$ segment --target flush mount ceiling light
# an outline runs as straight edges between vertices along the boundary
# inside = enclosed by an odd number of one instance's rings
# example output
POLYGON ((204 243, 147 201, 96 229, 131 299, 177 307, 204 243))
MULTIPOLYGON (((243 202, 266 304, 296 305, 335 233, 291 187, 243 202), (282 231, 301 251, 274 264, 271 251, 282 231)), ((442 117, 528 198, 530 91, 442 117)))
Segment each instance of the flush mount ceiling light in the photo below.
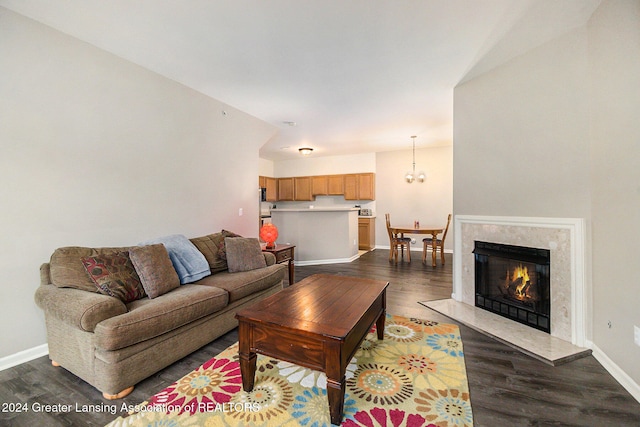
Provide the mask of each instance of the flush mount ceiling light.
POLYGON ((415 164, 415 141, 416 135, 412 136, 411 137, 413 141, 413 156, 412 171, 407 173, 405 176, 405 180, 407 183, 411 183, 415 180, 416 180, 421 183, 424 182, 425 178, 426 177, 424 172, 420 172, 416 175, 415 164))
POLYGON ((299 148, 299 152, 304 156, 308 156, 309 155, 313 152, 313 148, 303 147, 305 148, 299 148))

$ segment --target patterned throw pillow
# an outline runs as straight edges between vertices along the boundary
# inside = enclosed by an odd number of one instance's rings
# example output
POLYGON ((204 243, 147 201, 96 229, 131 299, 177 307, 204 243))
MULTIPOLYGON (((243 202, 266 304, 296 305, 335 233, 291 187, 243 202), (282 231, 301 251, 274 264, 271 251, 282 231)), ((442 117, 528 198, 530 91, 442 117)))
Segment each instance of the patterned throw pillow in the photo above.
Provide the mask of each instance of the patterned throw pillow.
POLYGON ((145 297, 146 295, 139 277, 129 257, 128 252, 119 252, 111 254, 103 254, 82 258, 82 263, 90 278, 97 288, 100 293, 117 298, 126 303, 145 297))

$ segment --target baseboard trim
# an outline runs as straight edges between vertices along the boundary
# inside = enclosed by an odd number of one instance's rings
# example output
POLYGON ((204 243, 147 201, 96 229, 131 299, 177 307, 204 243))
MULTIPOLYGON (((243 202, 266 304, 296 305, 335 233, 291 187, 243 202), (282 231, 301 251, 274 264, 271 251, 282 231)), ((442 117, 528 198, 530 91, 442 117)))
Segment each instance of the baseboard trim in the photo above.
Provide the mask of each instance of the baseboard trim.
POLYGON ((349 263, 359 258, 359 253, 349 258, 332 259, 312 260, 298 261, 300 260, 294 260, 294 265, 299 266, 319 265, 328 264, 345 263, 349 263))
POLYGON ((640 386, 601 350, 596 345, 591 342, 588 342, 589 346, 592 350, 592 354, 596 359, 639 403, 640 401, 640 386))
POLYGON ((49 354, 48 346, 47 344, 44 344, 1 358, 0 359, 0 371, 11 368, 20 364, 28 362, 32 360, 49 354))

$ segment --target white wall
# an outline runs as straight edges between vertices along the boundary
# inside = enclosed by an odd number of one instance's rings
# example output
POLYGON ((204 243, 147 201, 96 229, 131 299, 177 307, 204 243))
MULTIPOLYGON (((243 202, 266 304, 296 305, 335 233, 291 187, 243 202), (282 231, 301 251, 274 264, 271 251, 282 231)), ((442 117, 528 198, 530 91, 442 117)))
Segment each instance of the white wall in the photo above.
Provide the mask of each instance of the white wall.
POLYGON ((587 25, 523 55, 456 88, 454 94, 454 208, 455 214, 513 216, 573 217, 586 218, 588 226, 587 255, 589 306, 587 310, 592 319, 588 334, 594 345, 622 371, 622 376, 640 384, 640 347, 633 345, 633 325, 640 325, 640 294, 633 276, 640 233, 640 168, 640 128, 637 117, 640 106, 640 28, 640 4, 634 0, 605 0, 587 25))
POLYGON ((296 159, 278 161, 274 162, 274 169, 275 177, 306 176, 372 172, 376 172, 376 158, 375 153, 362 153, 364 154, 336 156, 315 157, 312 155, 305 157, 301 156, 296 159))
MULTIPOLYGON (((424 171, 427 177, 424 183, 415 182, 408 184, 404 179, 404 175, 412 169, 412 150, 406 150, 376 153, 376 195, 377 199, 376 240, 376 246, 390 246, 385 221, 385 214, 389 212, 392 225, 412 225, 417 219, 422 226, 433 225, 440 225, 445 226, 448 213, 453 213, 453 148, 449 146, 440 147, 416 149, 416 172, 424 171)), ((450 226, 445 243, 445 250, 451 250, 453 246, 453 226, 450 226)), ((422 239, 425 235, 411 235, 417 239, 413 249, 422 250, 422 239)))
POLYGON ((633 343, 634 325, 640 327, 640 284, 634 278, 640 250, 640 122, 638 118, 640 110, 640 3, 636 0, 604 1, 589 23, 589 51, 591 86, 591 172, 593 235, 593 341, 604 353, 636 382, 640 385, 640 348, 633 343), (613 327, 607 327, 610 320, 613 327))
POLYGON ((32 299, 39 282, 39 268, 57 247, 72 245, 101 246, 135 244, 140 241, 167 234, 180 233, 192 237, 226 228, 247 235, 257 235, 258 202, 256 193, 259 149, 275 132, 274 127, 154 73, 0 7, 0 168, 2 209, 0 213, 0 270, 3 276, 0 285, 0 357, 43 344, 46 340, 43 315, 32 299), (238 208, 244 208, 244 216, 238 216, 238 208))
POLYGON ((586 30, 582 29, 562 37, 513 60, 502 66, 455 88, 454 95, 454 209, 457 214, 588 218, 590 209, 588 102, 586 30))
POLYGON ((261 176, 274 177, 275 175, 274 166, 274 162, 270 160, 259 158, 258 170, 258 174, 261 176))

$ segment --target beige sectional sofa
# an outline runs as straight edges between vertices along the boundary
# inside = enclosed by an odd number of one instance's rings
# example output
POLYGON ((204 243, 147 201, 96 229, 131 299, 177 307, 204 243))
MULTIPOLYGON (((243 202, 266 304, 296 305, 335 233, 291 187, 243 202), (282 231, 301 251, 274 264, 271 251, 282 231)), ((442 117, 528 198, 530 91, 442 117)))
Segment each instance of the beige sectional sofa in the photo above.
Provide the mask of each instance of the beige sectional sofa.
POLYGON ((204 256, 212 273, 192 283, 180 285, 154 298, 142 297, 126 303, 115 297, 101 293, 89 276, 82 260, 91 257, 125 252, 140 247, 104 248, 67 247, 56 249, 49 262, 41 266, 41 284, 35 294, 36 303, 44 310, 50 358, 55 366, 61 366, 100 390, 107 399, 120 398, 128 394, 136 383, 166 367, 236 327, 235 312, 281 289, 286 267, 276 263, 273 254, 259 252, 261 266, 245 271, 229 272, 222 242, 228 237, 224 231, 190 240, 204 256))

